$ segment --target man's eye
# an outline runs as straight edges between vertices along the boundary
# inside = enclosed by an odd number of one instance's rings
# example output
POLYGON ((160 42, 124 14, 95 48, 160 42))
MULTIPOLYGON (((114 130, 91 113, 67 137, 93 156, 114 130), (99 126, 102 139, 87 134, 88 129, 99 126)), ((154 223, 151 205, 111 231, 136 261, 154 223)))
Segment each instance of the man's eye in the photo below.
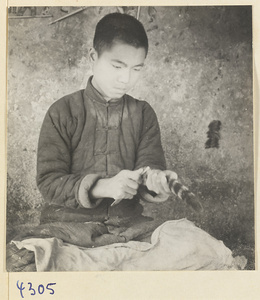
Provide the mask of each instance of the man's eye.
POLYGON ((112 65, 113 67, 117 69, 121 69, 121 66, 116 65, 112 65))
POLYGON ((140 67, 136 68, 134 68, 134 71, 138 71, 137 72, 141 71, 142 68, 140 67))

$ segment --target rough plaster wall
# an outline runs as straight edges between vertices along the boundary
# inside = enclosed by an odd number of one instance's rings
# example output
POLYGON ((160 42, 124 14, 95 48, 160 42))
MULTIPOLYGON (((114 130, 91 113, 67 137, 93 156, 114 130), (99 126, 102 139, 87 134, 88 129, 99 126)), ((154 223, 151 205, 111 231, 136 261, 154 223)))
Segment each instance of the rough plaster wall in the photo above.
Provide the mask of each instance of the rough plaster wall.
MULTIPOLYGON (((131 94, 137 98, 147 100, 155 110, 158 116, 168 168, 175 170, 182 181, 196 192, 204 204, 205 214, 197 216, 179 201, 169 201, 162 205, 144 205, 147 213, 156 217, 161 216, 172 218, 187 217, 218 238, 226 238, 227 243, 234 241, 253 245, 253 139, 252 68, 251 9, 246 7, 157 7, 156 19, 150 23, 146 7, 142 7, 140 19, 147 31, 150 44, 149 53, 143 75, 131 94), (205 149, 209 122, 219 119, 222 123, 220 144, 219 148, 205 149), (241 221, 245 228, 241 228, 241 221)), ((84 87, 91 72, 90 66, 87 56, 89 47, 91 47, 95 24, 103 15, 116 10, 115 7, 98 8, 92 7, 79 14, 52 25, 48 25, 49 20, 44 19, 16 20, 9 20, 8 65, 8 204, 7 217, 10 225, 38 221, 38 213, 42 200, 35 183, 37 142, 42 121, 49 106, 62 96, 84 87)), ((50 8, 55 19, 61 16, 60 8, 50 8)))

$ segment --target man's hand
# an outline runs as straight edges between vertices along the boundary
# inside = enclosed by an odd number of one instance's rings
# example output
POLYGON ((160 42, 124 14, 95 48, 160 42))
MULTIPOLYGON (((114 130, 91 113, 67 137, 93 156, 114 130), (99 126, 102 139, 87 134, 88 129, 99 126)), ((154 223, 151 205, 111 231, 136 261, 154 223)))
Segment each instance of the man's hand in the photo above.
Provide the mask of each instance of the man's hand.
POLYGON ((178 177, 176 173, 172 171, 168 170, 163 171, 154 169, 156 170, 149 170, 147 173, 146 185, 148 189, 149 190, 154 192, 161 198, 166 200, 169 196, 171 193, 168 183, 170 179, 177 179, 178 177))
POLYGON ((118 202, 123 199, 131 199, 137 194, 137 190, 141 181, 141 177, 143 170, 143 168, 133 171, 127 170, 123 170, 113 177, 104 179, 100 179, 96 184, 91 191, 91 197, 95 199, 102 198, 113 198, 118 202))

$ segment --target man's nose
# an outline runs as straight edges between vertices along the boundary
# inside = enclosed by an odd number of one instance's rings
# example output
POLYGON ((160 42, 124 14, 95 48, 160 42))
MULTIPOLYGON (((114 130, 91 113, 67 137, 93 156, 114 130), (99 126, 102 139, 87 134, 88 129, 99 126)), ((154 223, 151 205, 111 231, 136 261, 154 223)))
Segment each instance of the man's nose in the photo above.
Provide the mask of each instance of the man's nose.
POLYGON ((120 74, 118 78, 118 81, 122 83, 127 84, 130 80, 130 74, 131 76, 130 71, 131 70, 125 69, 124 70, 123 69, 121 73, 120 71, 120 74))

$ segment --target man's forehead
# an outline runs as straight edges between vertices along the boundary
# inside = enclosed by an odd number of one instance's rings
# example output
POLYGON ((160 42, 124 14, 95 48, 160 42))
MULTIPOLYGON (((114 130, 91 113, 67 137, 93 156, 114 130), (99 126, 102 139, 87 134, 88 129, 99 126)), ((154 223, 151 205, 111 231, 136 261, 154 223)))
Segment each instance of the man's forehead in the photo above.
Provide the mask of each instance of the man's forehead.
POLYGON ((109 49, 103 51, 102 55, 116 62, 123 63, 131 62, 137 65, 143 65, 145 60, 146 54, 145 48, 141 47, 137 48, 131 45, 124 43, 116 43, 109 49))
MULTIPOLYGON (((127 64, 125 62, 118 59, 111 59, 111 61, 122 65, 127 66, 127 64)), ((140 62, 142 63, 139 63, 135 66, 140 66, 140 67, 144 66, 144 62, 140 62)))

